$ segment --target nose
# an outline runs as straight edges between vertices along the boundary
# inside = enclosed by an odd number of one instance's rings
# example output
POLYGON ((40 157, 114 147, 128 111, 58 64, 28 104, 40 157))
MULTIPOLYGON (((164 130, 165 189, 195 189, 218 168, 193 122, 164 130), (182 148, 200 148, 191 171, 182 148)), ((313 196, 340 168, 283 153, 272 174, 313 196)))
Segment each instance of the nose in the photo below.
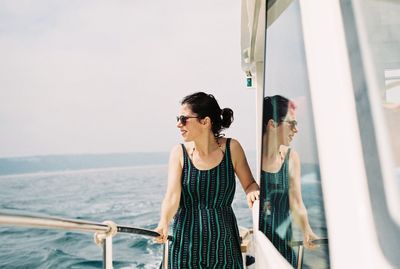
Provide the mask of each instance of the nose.
POLYGON ((298 127, 296 126, 295 125, 292 129, 292 131, 296 134, 298 131, 298 127))
POLYGON ((183 127, 183 125, 179 119, 176 124, 177 128, 179 128, 179 129, 183 127))

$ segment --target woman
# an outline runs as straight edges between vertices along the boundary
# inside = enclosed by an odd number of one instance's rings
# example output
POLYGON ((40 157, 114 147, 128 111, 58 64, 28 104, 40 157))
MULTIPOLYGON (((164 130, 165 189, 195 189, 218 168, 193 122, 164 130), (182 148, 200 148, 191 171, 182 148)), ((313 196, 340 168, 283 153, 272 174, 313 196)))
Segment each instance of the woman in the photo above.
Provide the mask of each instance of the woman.
POLYGON ((177 126, 185 143, 174 147, 170 154, 167 191, 161 207, 161 217, 157 228, 155 230, 161 235, 155 240, 159 243, 165 242, 168 234, 168 226, 171 219, 175 215, 173 227, 173 239, 170 247, 169 258, 169 268, 243 268, 243 264, 240 249, 240 240, 235 216, 232 210, 231 205, 235 191, 235 172, 238 177, 246 194, 249 207, 258 199, 259 189, 251 173, 242 147, 236 139, 223 138, 220 132, 223 128, 228 128, 233 120, 233 111, 227 107, 221 110, 213 95, 199 92, 186 96, 181 103, 180 114, 177 118, 177 126))
POLYGON ((308 221, 307 211, 302 200, 300 170, 300 161, 298 153, 289 147, 294 135, 298 132, 295 114, 296 107, 293 102, 284 97, 279 95, 264 98, 263 125, 263 141, 262 164, 262 173, 260 183, 260 211, 259 228, 265 234, 284 257, 296 268, 297 266, 297 258, 290 244, 292 239, 291 215, 298 224, 304 233, 304 246, 309 249, 314 249, 317 247, 311 241, 318 238, 313 232, 308 221))

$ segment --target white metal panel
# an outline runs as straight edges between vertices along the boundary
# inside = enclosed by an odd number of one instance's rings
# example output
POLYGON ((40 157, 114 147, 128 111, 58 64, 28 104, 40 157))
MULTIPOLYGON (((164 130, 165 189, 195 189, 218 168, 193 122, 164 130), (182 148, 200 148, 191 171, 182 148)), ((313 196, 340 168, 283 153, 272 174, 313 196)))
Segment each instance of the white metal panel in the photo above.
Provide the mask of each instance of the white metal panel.
MULTIPOLYGON (((391 214, 399 226, 400 222, 400 205, 398 188, 396 184, 395 176, 392 169, 395 167, 389 143, 388 144, 389 138, 388 129, 385 125, 385 118, 382 111, 381 99, 379 95, 380 89, 376 76, 375 64, 372 61, 372 55, 371 48, 367 45, 369 44, 365 27, 361 20, 366 21, 369 19, 364 17, 360 12, 362 10, 361 6, 364 2, 357 1, 353 1, 353 3, 357 8, 354 9, 355 16, 358 30, 360 29, 358 37, 360 41, 361 52, 363 56, 364 71, 367 79, 370 99, 372 112, 372 116, 374 117, 375 133, 377 139, 379 155, 380 165, 382 169, 385 190, 388 201, 388 206, 391 214)), ((396 73, 393 70, 392 73, 396 73)))
POLYGON ((257 242, 255 249, 256 253, 256 269, 293 269, 292 265, 288 263, 286 259, 282 256, 273 244, 267 238, 261 231, 254 231, 254 237, 257 242))
POLYGON ((241 23, 241 47, 242 53, 241 57, 242 61, 242 69, 246 72, 250 71, 254 74, 256 72, 255 67, 256 63, 264 60, 263 53, 264 49, 265 15, 265 0, 242 0, 241 23))
POLYGON ((255 228, 253 232, 253 238, 255 246, 254 251, 255 249, 255 269, 275 269, 277 268, 282 269, 294 269, 287 261, 279 252, 272 243, 262 232, 258 230, 258 213, 254 215, 254 212, 259 212, 259 201, 255 201, 253 209, 253 223, 255 228))
POLYGON ((389 265, 383 257, 379 248, 372 216, 358 127, 348 59, 339 1, 318 1, 300 0, 306 56, 313 107, 320 164, 321 178, 324 198, 329 240, 330 259, 332 268, 389 268, 389 265))

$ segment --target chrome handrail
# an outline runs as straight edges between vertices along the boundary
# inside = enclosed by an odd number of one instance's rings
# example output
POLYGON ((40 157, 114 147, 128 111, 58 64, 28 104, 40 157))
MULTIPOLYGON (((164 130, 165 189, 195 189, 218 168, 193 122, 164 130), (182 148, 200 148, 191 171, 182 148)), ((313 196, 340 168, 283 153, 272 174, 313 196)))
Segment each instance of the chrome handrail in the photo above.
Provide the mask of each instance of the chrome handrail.
MULTIPOLYGON (((112 237, 117 233, 125 233, 143 235, 143 236, 158 237, 158 233, 152 230, 134 227, 117 225, 109 220, 104 223, 101 223, 83 220, 69 219, 45 216, 38 216, 22 214, 8 213, 0 211, 0 225, 25 226, 23 227, 39 228, 56 229, 69 230, 83 232, 95 232, 95 242, 103 245, 103 268, 108 269, 112 269, 112 237)), ((163 262, 163 268, 167 268, 166 264, 167 262, 165 258, 167 256, 166 251, 168 251, 168 242, 172 238, 168 235, 168 240, 164 245, 163 262)))
MULTIPOLYGON (((295 269, 302 269, 304 252, 304 242, 302 241, 292 241, 290 244, 290 246, 294 247, 298 247, 298 251, 297 258, 298 256, 297 264, 297 268, 295 269)), ((316 245, 327 245, 328 243, 328 238, 319 238, 317 239, 313 240, 310 242, 316 245)))
POLYGON ((42 228, 50 228, 68 230, 72 230, 86 232, 100 232, 106 233, 110 231, 110 227, 106 224, 87 221, 60 218, 50 217, 45 217, 26 215, 16 214, 12 214, 0 212, 0 224, 5 225, 24 226, 42 228))
MULTIPOLYGON (((317 245, 324 245, 328 244, 328 238, 317 238, 319 239, 315 239, 310 242, 317 245)), ((290 244, 290 246, 294 247, 298 247, 304 245, 303 241, 292 241, 290 244)))

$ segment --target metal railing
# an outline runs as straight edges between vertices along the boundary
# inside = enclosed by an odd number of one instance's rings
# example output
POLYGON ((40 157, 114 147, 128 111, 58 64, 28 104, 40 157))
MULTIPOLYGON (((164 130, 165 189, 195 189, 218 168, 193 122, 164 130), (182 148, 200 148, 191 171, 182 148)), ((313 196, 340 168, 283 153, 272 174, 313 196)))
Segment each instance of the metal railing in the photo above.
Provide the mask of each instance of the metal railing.
MULTIPOLYGON (((94 232, 94 240, 96 244, 103 246, 103 269, 112 269, 112 237, 119 233, 135 234, 152 237, 159 237, 158 233, 152 230, 134 227, 118 225, 111 221, 107 221, 100 223, 82 220, 78 220, 61 218, 44 216, 39 216, 5 213, 0 211, 0 225, 9 226, 18 226, 51 229, 55 229, 70 230, 80 232, 94 232)), ((293 241, 291 244, 292 247, 298 247, 298 264, 297 269, 302 269, 304 250, 303 241, 293 241)), ((168 241, 172 239, 169 235, 167 242, 163 246, 163 258, 162 267, 167 269, 168 259, 168 241)), ((328 244, 328 238, 322 238, 311 241, 313 244, 320 245, 324 245, 328 244)))
MULTIPOLYGON (((95 232, 94 238, 96 243, 103 246, 103 269, 113 269, 112 260, 112 237, 119 233, 137 234, 152 237, 159 237, 158 233, 154 231, 140 228, 118 225, 111 221, 107 221, 100 223, 82 220, 67 219, 54 217, 48 217, 6 213, 0 212, 0 225, 11 226, 18 226, 40 228, 70 230, 80 232, 95 232)), ((168 260, 168 241, 172 238, 168 236, 168 240, 164 243, 163 252, 163 260, 162 264, 163 268, 167 268, 168 260)))
MULTIPOLYGON (((294 241, 289 244, 293 247, 298 247, 298 251, 297 255, 298 259, 297 268, 295 269, 302 269, 303 263, 304 250, 303 241, 294 241)), ((328 239, 326 238, 321 238, 319 239, 315 239, 310 242, 316 245, 327 245, 328 243, 328 239)))

